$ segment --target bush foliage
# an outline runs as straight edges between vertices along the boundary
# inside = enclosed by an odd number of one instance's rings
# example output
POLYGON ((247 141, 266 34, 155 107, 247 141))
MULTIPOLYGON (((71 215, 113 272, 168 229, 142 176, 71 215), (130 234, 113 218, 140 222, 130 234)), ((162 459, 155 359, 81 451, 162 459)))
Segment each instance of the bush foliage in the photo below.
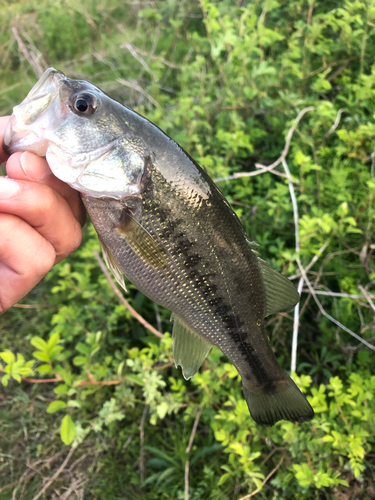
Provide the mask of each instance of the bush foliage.
MULTIPOLYGON (((0 90, 0 110, 3 115, 22 100, 41 71, 51 64, 72 77, 90 80, 119 101, 146 116, 182 145, 216 180, 265 260, 298 283, 300 259, 322 304, 320 309, 305 284, 302 292, 296 381, 307 395, 316 412, 314 421, 300 425, 281 421, 272 428, 259 427, 250 419, 236 370, 215 347, 196 377, 187 382, 173 365, 170 314, 153 304, 129 283, 127 299, 140 315, 165 333, 162 342, 150 334, 116 298, 93 254, 100 248, 92 226, 88 223, 80 249, 53 269, 41 284, 0 319, 2 377, 0 455, 0 499, 11 498, 10 491, 30 500, 43 486, 39 475, 27 476, 27 459, 37 467, 57 467, 65 445, 74 446, 75 469, 56 478, 54 488, 62 497, 70 481, 78 481, 85 498, 241 499, 258 490, 259 499, 326 499, 374 498, 375 375, 372 369, 373 354, 325 316, 322 310, 365 339, 374 342, 374 227, 375 163, 373 138, 375 130, 375 0, 333 0, 157 0, 153 2, 71 0, 2 2, 0 90), (298 200, 300 251, 296 252, 292 199, 282 163, 271 172, 260 172, 256 165, 270 165, 280 157, 292 126, 296 126, 286 156, 298 200), (247 171, 251 176, 232 178, 247 171), (305 109, 298 124, 295 118, 305 109)), ((289 370, 293 317, 284 313, 268 317, 267 331, 281 365, 289 370)))

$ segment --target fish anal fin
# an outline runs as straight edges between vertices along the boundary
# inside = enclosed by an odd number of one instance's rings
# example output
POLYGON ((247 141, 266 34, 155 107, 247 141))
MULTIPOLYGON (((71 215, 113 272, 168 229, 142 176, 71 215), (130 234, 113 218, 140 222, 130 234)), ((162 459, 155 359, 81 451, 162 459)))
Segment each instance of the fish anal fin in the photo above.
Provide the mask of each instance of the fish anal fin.
POLYGON ((173 355, 176 367, 181 366, 183 377, 187 380, 193 377, 197 372, 210 351, 212 344, 205 339, 189 327, 185 322, 175 315, 173 315, 173 320, 174 320, 172 336, 174 340, 173 347, 173 355))
POLYGON ((118 233, 122 236, 137 254, 147 263, 153 267, 159 269, 166 269, 168 265, 168 257, 167 255, 161 246, 154 238, 134 217, 129 210, 123 209, 119 223, 115 228, 118 233))
POLYGON ((251 415, 257 424, 272 426, 279 420, 288 420, 294 422, 302 422, 310 420, 314 417, 314 411, 304 395, 289 376, 285 373, 285 378, 255 389, 243 379, 243 391, 251 415))
POLYGON ((297 290, 291 282, 284 276, 278 272, 268 263, 262 259, 258 258, 266 294, 266 316, 274 313, 287 311, 293 309, 295 305, 299 302, 300 297, 297 290))
POLYGON ((111 252, 101 239, 99 238, 100 243, 101 245, 103 257, 105 262, 107 266, 113 274, 115 278, 122 288, 126 291, 127 291, 124 279, 124 275, 122 271, 115 260, 111 252))

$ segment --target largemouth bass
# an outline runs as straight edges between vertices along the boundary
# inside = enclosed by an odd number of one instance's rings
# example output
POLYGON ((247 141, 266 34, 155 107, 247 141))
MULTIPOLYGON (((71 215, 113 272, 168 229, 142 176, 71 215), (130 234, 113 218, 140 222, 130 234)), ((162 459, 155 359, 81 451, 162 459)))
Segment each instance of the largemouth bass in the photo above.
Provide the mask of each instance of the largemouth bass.
POLYGON ((280 367, 268 342, 263 320, 267 315, 293 308, 300 298, 291 282, 258 257, 239 220, 211 179, 181 147, 148 120, 110 98, 89 82, 70 79, 51 67, 44 74, 21 104, 15 107, 4 137, 4 144, 10 153, 28 150, 46 158, 54 174, 79 192, 99 237, 106 262, 122 286, 124 275, 147 296, 173 312, 174 357, 176 366, 180 365, 186 380, 197 372, 212 346, 216 345, 236 367, 242 378, 244 395, 253 418, 258 424, 271 425, 282 419, 301 422, 312 418, 314 414, 309 403, 286 372, 280 367))

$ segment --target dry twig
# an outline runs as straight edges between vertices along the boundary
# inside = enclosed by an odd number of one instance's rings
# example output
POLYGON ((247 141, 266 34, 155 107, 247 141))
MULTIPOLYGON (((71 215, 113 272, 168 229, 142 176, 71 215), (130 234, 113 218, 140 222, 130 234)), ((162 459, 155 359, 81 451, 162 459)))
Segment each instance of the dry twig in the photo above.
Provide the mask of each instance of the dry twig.
MULTIPOLYGON (((318 251, 318 252, 313 258, 307 266, 305 266, 305 272, 308 272, 314 264, 315 264, 329 244, 331 240, 329 238, 322 246, 318 251)), ((301 275, 302 274, 298 273, 294 275, 289 277, 290 280, 292 280, 298 277, 301 277, 301 275)))
MULTIPOLYGON (((295 249, 298 256, 300 248, 299 239, 299 223, 298 206, 293 184, 291 181, 291 176, 285 157, 282 161, 283 166, 288 179, 289 190, 292 201, 294 219, 295 231, 295 249)), ((299 311, 300 303, 299 301, 294 310, 293 336, 292 341, 291 366, 291 372, 296 372, 297 354, 298 337, 299 319, 299 311)), ((304 283, 303 277, 301 277, 299 281, 298 288, 298 293, 300 294, 302 290, 304 283)), ((288 151, 285 147, 283 151, 288 151)))
MULTIPOLYGON (((315 294, 318 295, 334 297, 343 298, 361 299, 366 298, 362 295, 356 294, 350 294, 341 292, 323 291, 319 290, 315 290, 315 294)), ((302 292, 305 293, 310 293, 310 289, 303 289, 302 292)), ((368 295, 371 299, 375 299, 375 295, 368 294, 368 295)))
POLYGON ((18 30, 16 27, 12 27, 12 32, 18 44, 19 50, 22 55, 23 55, 25 60, 29 63, 33 70, 36 77, 39 79, 44 72, 45 68, 45 63, 44 66, 41 64, 42 56, 41 54, 33 45, 32 50, 28 50, 20 35, 18 30))
POLYGON ((130 82, 121 78, 118 78, 117 81, 118 82, 123 85, 133 89, 142 94, 156 107, 161 110, 161 107, 159 103, 151 96, 136 82, 130 82))
POLYGON ((32 500, 38 500, 44 493, 50 485, 54 482, 64 469, 68 463, 72 455, 76 448, 72 447, 71 447, 67 456, 62 464, 55 473, 48 481, 43 487, 40 491, 32 500))
POLYGON ((154 72, 152 71, 145 61, 137 52, 132 46, 130 43, 126 42, 120 47, 127 48, 128 50, 135 59, 140 62, 143 67, 152 77, 154 81, 158 81, 158 79, 154 72))
POLYGON ((372 300, 372 298, 371 296, 368 292, 363 286, 359 285, 358 287, 359 289, 363 294, 373 310, 375 313, 375 306, 372 300))
POLYGON ((343 110, 344 109, 339 109, 336 119, 334 123, 324 136, 324 139, 331 135, 337 128, 339 124, 343 110))
POLYGON ((115 284, 108 272, 105 265, 99 255, 96 249, 94 253, 97 260, 105 276, 111 287, 120 300, 134 317, 148 330, 159 338, 163 338, 164 336, 150 324, 140 315, 139 315, 129 303, 123 296, 118 288, 115 284))
POLYGON ((67 500, 69 499, 72 492, 74 491, 76 494, 77 499, 80 498, 78 495, 81 494, 83 499, 83 495, 84 491, 81 489, 83 485, 87 483, 88 479, 83 478, 79 478, 72 481, 71 485, 69 487, 64 493, 61 497, 60 500, 67 500))
POLYGON ((285 146, 279 158, 275 162, 268 166, 261 164, 255 164, 255 167, 260 170, 251 172, 242 172, 236 173, 230 176, 214 179, 215 183, 216 182, 231 180, 243 177, 249 177, 258 175, 262 174, 266 172, 270 172, 276 175, 288 178, 288 182, 295 182, 291 177, 291 176, 275 170, 274 169, 284 161, 289 151, 290 146, 293 135, 300 121, 305 114, 310 111, 316 109, 312 105, 301 110, 302 111, 298 114, 294 124, 292 125, 287 134, 285 146))
POLYGON ((316 293, 309 280, 306 274, 301 262, 299 258, 297 258, 297 262, 299 266, 302 275, 308 287, 310 292, 314 299, 322 315, 326 317, 332 322, 348 333, 362 343, 372 350, 375 350, 375 347, 362 338, 358 335, 346 327, 341 323, 326 312, 318 298, 316 293))
MULTIPOLYGON (((203 406, 202 405, 199 409, 194 422, 188 445, 185 451, 186 455, 190 453, 194 440, 198 425, 203 410, 203 406)), ((185 483, 184 500, 189 500, 189 471, 190 461, 188 458, 185 463, 185 483)))
POLYGON ((238 500, 247 500, 257 494, 264 486, 267 482, 272 476, 279 468, 282 464, 284 460, 285 456, 285 453, 284 453, 281 458, 279 462, 276 466, 266 477, 262 482, 262 488, 258 488, 249 494, 245 496, 238 500))
POLYGON ((0 488, 0 493, 18 484, 18 481, 17 481, 10 483, 0 488))
POLYGON ((145 463, 144 442, 144 425, 147 413, 149 409, 149 405, 147 403, 144 407, 144 408, 139 427, 140 435, 140 463, 139 467, 141 486, 144 482, 145 480, 145 463))
MULTIPOLYGON (((155 55, 143 50, 138 48, 139 47, 132 46, 133 51, 144 56, 162 63, 167 66, 174 69, 181 69, 181 66, 180 66, 169 61, 163 58, 156 56, 155 55)), ((124 48, 128 45, 126 43, 121 45, 120 44, 120 48, 124 48)))

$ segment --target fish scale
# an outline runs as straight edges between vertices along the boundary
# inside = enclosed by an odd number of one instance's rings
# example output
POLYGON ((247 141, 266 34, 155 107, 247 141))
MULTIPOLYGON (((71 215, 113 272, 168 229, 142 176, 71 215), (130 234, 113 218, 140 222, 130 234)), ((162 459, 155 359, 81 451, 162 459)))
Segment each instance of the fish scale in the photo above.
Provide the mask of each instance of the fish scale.
POLYGON ((148 120, 113 100, 89 82, 71 79, 50 67, 20 105, 16 106, 4 135, 4 144, 10 153, 29 150, 46 157, 53 172, 57 177, 79 191, 101 242, 105 260, 122 286, 124 275, 148 297, 171 310, 174 318, 173 333, 173 353, 176 365, 180 365, 185 379, 194 376, 213 345, 217 346, 236 367, 242 378, 243 392, 252 417, 260 424, 272 425, 279 420, 303 421, 314 417, 311 406, 286 372, 282 370, 268 342, 263 320, 269 314, 292 309, 299 299, 299 295, 289 280, 277 272, 254 252, 237 216, 211 179, 182 148, 148 120))
MULTIPOLYGON (((116 256, 116 249, 121 247, 117 242, 113 243, 111 235, 103 241, 121 265, 124 273, 133 283, 147 295, 173 311, 195 330, 200 332, 219 347, 237 367, 242 375, 250 379, 254 376, 259 384, 267 383, 272 379, 279 368, 266 340, 255 349, 247 332, 253 332, 256 328, 262 336, 260 318, 264 318, 264 295, 255 256, 242 237, 240 227, 232 223, 232 215, 225 204, 217 206, 213 201, 209 207, 204 200, 196 200, 194 214, 190 203, 188 214, 194 223, 187 222, 186 213, 186 205, 170 184, 164 181, 155 169, 150 169, 149 175, 153 179, 147 190, 140 195, 140 209, 136 216, 139 223, 157 240, 168 227, 167 220, 172 222, 175 232, 191 237, 170 238, 160 242, 169 259, 169 269, 165 272, 148 265, 142 265, 142 271, 138 271, 138 265, 133 262, 141 258, 135 254, 133 258, 116 256), (207 226, 204 221, 212 216, 219 224, 227 226, 228 231, 219 233, 225 250, 234 249, 239 243, 247 253, 242 259, 241 280, 230 280, 231 290, 228 285, 228 279, 223 271, 207 226), (205 269, 214 268, 209 260, 218 260, 220 272, 210 274, 209 279, 204 275, 205 269), (186 265, 191 252, 202 256, 195 266, 186 265), (194 280, 207 283, 203 291, 194 284, 194 280), (256 309, 247 306, 251 303, 260 304, 256 309), (231 293, 237 297, 237 305, 230 297, 231 293), (252 283, 255 287, 243 286, 243 283, 252 283), (160 213, 169 212, 168 216, 160 217, 160 213), (204 249, 199 245, 199 241, 204 241, 204 249), (228 335, 236 342, 228 342, 228 335), (210 251, 205 247, 208 240, 210 251), (267 359, 268 370, 264 366, 267 359), (253 266, 249 265, 248 260, 253 262, 253 266), (217 301, 211 305, 210 300, 217 301), (213 294, 213 288, 218 292, 213 294)), ((93 212, 90 203, 97 204, 97 199, 89 200, 84 198, 88 211, 93 212)), ((103 234, 99 225, 97 230, 103 234)))

